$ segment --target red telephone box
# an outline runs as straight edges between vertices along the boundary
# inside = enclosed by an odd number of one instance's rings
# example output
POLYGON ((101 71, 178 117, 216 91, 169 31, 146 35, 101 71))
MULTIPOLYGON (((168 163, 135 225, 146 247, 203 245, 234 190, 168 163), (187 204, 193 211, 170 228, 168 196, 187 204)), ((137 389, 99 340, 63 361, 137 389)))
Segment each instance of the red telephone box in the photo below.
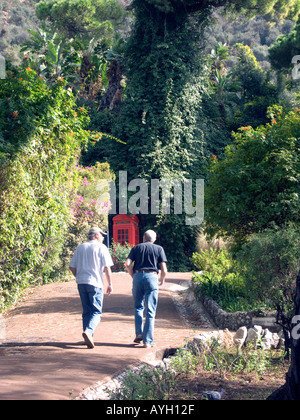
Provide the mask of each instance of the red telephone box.
POLYGON ((127 215, 121 214, 113 217, 113 238, 114 242, 123 245, 127 243, 132 247, 139 243, 139 218, 135 215, 129 216, 127 215))

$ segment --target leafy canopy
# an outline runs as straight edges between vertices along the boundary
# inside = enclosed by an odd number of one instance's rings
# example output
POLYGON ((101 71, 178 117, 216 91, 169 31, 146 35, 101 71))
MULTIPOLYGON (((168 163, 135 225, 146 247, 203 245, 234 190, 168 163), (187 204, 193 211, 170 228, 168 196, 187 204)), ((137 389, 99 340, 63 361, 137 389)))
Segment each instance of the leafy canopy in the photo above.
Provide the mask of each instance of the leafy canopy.
POLYGON ((223 160, 212 159, 205 200, 206 218, 208 232, 226 237, 233 237, 237 242, 244 241, 247 235, 260 232, 275 225, 282 226, 289 222, 299 223, 300 217, 299 209, 300 203, 299 191, 300 177, 300 119, 299 108, 284 115, 280 107, 269 109, 269 115, 271 122, 254 130, 252 127, 242 127, 234 136, 234 144, 227 146, 223 160))
POLYGON ((116 0, 52 0, 48 1, 43 1, 38 4, 36 10, 37 17, 42 21, 50 23, 55 30, 71 39, 72 38, 90 39, 94 37, 98 38, 108 33, 112 32, 114 26, 112 22, 119 23, 124 16, 124 12, 122 8, 116 0))
POLYGON ((250 18, 254 16, 270 14, 272 16, 276 13, 280 15, 282 18, 287 17, 294 17, 299 15, 300 9, 300 5, 298 0, 267 0, 263 1, 257 0, 203 0, 146 0, 146 2, 152 4, 160 10, 167 13, 171 12, 175 12, 179 10, 183 10, 189 13, 201 11, 208 8, 213 8, 224 7, 225 10, 236 15, 242 14, 250 18))

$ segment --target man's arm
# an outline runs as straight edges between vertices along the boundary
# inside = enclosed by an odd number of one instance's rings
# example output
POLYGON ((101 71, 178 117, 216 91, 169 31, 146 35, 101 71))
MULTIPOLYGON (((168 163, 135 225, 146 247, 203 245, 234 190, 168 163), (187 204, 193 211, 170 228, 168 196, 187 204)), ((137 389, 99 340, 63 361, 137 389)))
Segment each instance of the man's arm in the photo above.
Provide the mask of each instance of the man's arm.
POLYGON ((69 268, 70 270, 76 279, 76 268, 70 267, 69 268))
POLYGON ((164 283, 167 273, 167 266, 165 262, 161 262, 160 265, 160 269, 161 269, 159 285, 162 286, 164 283))
POLYGON ((134 275, 133 268, 133 261, 131 259, 127 258, 125 262, 125 268, 132 278, 133 278, 133 273, 134 275))
POLYGON ((111 271, 110 267, 105 267, 104 270, 108 284, 107 291, 108 296, 112 294, 113 290, 111 276, 111 271))

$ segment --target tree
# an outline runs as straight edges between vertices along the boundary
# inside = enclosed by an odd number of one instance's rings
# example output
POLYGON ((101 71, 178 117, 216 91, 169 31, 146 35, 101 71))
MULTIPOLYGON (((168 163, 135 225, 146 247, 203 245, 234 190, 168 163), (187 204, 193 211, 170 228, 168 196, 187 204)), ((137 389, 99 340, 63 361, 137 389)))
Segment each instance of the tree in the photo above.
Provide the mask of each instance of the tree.
POLYGON ((223 158, 219 161, 214 157, 211 162, 211 168, 207 183, 205 200, 207 231, 212 234, 217 234, 226 237, 233 237, 237 244, 245 241, 248 235, 261 232, 266 229, 274 226, 282 226, 286 223, 291 222, 299 223, 300 143, 299 118, 300 118, 298 109, 283 115, 280 106, 269 110, 269 115, 271 122, 254 130, 252 127, 247 126, 240 129, 234 135, 233 144, 227 147, 223 158))
MULTIPOLYGON (((262 2, 258 0, 233 0, 235 1, 227 0, 205 0, 207 1, 199 0, 146 0, 146 2, 154 5, 159 10, 165 13, 184 13, 190 14, 206 10, 210 8, 217 8, 221 7, 225 8, 228 12, 232 13, 236 16, 241 14, 249 18, 254 16, 270 14, 268 15, 280 14, 281 17, 297 17, 300 11, 300 6, 298 0, 269 0, 262 2)), ((135 7, 135 1, 132 2, 132 7, 135 7)))
POLYGON ((235 130, 244 125, 250 125, 256 127, 267 122, 266 114, 268 107, 275 104, 277 100, 277 87, 269 82, 270 75, 260 67, 252 50, 250 47, 239 43, 234 45, 232 54, 236 57, 237 62, 232 68, 231 75, 232 84, 237 85, 236 92, 239 98, 237 102, 238 107, 231 122, 231 128, 235 130))
POLYGON ((272 46, 269 50, 269 54, 272 65, 274 69, 281 70, 290 68, 292 64, 292 59, 294 55, 299 55, 300 51, 300 19, 298 19, 296 25, 288 35, 280 35, 272 46))
POLYGON ((10 66, 8 62, 7 76, 0 84, 0 155, 0 270, 1 274, 0 291, 0 310, 20 296, 21 291, 30 285, 40 284, 59 272, 61 265, 60 256, 68 230, 71 214, 69 206, 72 192, 76 185, 76 172, 75 167, 81 148, 88 141, 89 133, 85 130, 88 120, 85 109, 77 108, 71 90, 66 88, 61 80, 49 88, 46 84, 27 64, 18 69, 10 66))
MULTIPOLYGON (((182 180, 202 171, 197 164, 197 155, 203 136, 198 127, 198 109, 201 99, 204 84, 205 72, 200 57, 201 51, 198 44, 205 16, 190 18, 186 15, 180 17, 173 14, 168 16, 147 2, 138 0, 134 3, 136 20, 130 37, 127 42, 124 57, 126 73, 126 99, 122 106, 120 115, 114 127, 113 135, 126 142, 126 147, 114 145, 109 161, 115 173, 125 169, 128 174, 128 182, 133 179, 142 178, 148 182, 152 179, 175 179, 182 180)), ((174 247, 175 237, 169 239, 170 267, 172 258, 175 264, 180 264, 180 252, 183 256, 188 248, 190 251, 194 243, 191 236, 193 229, 189 226, 185 226, 185 215, 160 215, 152 216, 141 217, 142 230, 146 224, 159 229, 159 236, 167 237, 175 226, 181 231, 183 239, 174 247)))
POLYGON ((116 24, 120 22, 124 16, 123 10, 116 0, 53 0, 39 2, 36 8, 37 18, 51 25, 57 31, 65 36, 69 39, 79 39, 84 43, 88 42, 93 38, 99 39, 111 34, 114 26, 113 22, 116 24))
POLYGON ((36 58, 36 68, 42 75, 46 75, 51 80, 62 77, 68 80, 69 84, 77 89, 82 98, 95 99, 106 77, 107 63, 105 55, 114 43, 115 30, 122 22, 126 13, 116 0, 52 0, 39 2, 35 11, 43 26, 43 30, 31 31, 31 39, 24 44, 22 51, 31 52, 36 58))
POLYGON ((71 46, 56 33, 52 34, 48 32, 38 29, 37 31, 29 30, 30 36, 29 40, 22 44, 22 49, 20 50, 24 53, 29 65, 37 71, 40 76, 47 80, 48 85, 56 83, 59 78, 67 80, 70 86, 74 87, 79 86, 81 81, 79 76, 79 72, 82 62, 81 54, 71 46))
MULTIPOLYGON (((120 169, 127 170, 129 181, 140 177, 148 181, 152 178, 166 179, 203 178, 206 157, 205 151, 214 148, 205 143, 205 130, 209 124, 198 117, 205 114, 199 111, 204 92, 207 88, 209 76, 203 52, 201 48, 204 30, 209 22, 213 8, 224 6, 229 13, 244 13, 251 17, 258 13, 280 12, 284 16, 291 11, 282 7, 282 2, 271 0, 263 3, 256 1, 231 2, 227 1, 157 0, 135 0, 130 3, 135 15, 134 26, 127 43, 124 55, 126 78, 126 98, 112 130, 113 135, 127 142, 125 147, 114 144, 109 157, 110 164, 116 174, 120 169)), ((175 249, 170 247, 169 255, 179 252, 174 260, 179 261, 180 253, 184 256, 186 248, 193 248, 196 230, 185 226, 185 216, 177 216, 175 221, 173 215, 153 217, 141 217, 141 225, 150 224, 157 227, 159 232, 169 234, 174 223, 185 238, 185 244, 181 241, 175 249)), ((298 2, 287 2, 291 7, 298 2)))
POLYGON ((292 224, 275 229, 268 229, 258 234, 251 235, 237 255, 237 259, 244 269, 245 286, 253 301, 262 302, 268 302, 271 308, 277 310, 276 322, 283 330, 285 341, 285 357, 289 359, 290 354, 293 315, 293 303, 295 292, 295 279, 299 270, 300 260, 300 252, 299 225, 292 224))
MULTIPOLYGON (((286 381, 284 385, 273 393, 267 398, 270 400, 300 400, 300 348, 299 325, 295 325, 295 327, 292 336, 292 345, 291 364, 288 372, 286 376, 286 381)), ((294 301, 294 309, 293 316, 295 320, 293 324, 298 324, 300 313, 300 271, 297 276, 296 285, 296 291, 294 301)))

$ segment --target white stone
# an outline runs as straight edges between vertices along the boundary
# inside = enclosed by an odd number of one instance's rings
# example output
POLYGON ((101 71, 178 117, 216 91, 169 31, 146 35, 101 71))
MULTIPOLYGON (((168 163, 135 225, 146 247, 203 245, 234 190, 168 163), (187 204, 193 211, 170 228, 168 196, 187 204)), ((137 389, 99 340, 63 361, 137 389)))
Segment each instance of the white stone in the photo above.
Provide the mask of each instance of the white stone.
POLYGON ((235 344, 240 348, 243 346, 247 337, 248 331, 246 326, 242 326, 244 327, 240 327, 236 332, 233 339, 235 344))

